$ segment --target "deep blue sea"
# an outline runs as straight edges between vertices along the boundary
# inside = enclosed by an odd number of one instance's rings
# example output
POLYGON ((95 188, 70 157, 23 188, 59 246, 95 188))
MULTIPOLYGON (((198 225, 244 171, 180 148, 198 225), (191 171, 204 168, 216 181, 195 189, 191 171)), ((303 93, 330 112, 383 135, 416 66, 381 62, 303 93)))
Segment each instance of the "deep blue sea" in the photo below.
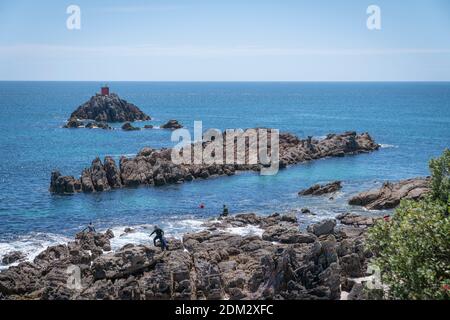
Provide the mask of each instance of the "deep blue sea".
POLYGON ((299 216, 304 224, 346 211, 363 211, 345 204, 351 194, 378 185, 383 181, 428 175, 428 159, 438 156, 446 147, 450 147, 450 83, 303 83, 113 82, 109 84, 111 90, 152 116, 154 120, 137 123, 138 127, 148 123, 157 126, 170 119, 176 119, 191 129, 195 120, 203 120, 203 128, 230 128, 269 127, 291 132, 302 137, 310 135, 320 137, 332 132, 352 130, 370 133, 383 147, 378 151, 368 154, 321 160, 292 167, 274 176, 262 176, 252 173, 157 188, 124 189, 101 193, 56 196, 48 192, 51 170, 58 169, 63 173, 77 176, 95 157, 133 155, 144 146, 159 147, 171 147, 170 131, 156 129, 127 132, 121 130, 81 129, 67 129, 61 128, 72 111, 100 90, 101 82, 0 82, 0 145, 2 158, 0 162, 0 256, 9 250, 20 249, 32 255, 49 244, 65 241, 91 221, 100 229, 113 228, 120 231, 125 226, 136 226, 139 232, 116 241, 116 245, 128 241, 147 241, 146 225, 160 224, 166 229, 166 233, 175 235, 198 228, 202 219, 217 216, 223 204, 228 204, 231 213, 252 211, 262 213, 298 211, 301 207, 309 207, 317 216, 299 216), (326 197, 313 198, 296 196, 299 190, 313 184, 338 179, 343 181, 343 189, 332 201, 326 197), (206 209, 199 209, 199 203, 205 203, 206 209))

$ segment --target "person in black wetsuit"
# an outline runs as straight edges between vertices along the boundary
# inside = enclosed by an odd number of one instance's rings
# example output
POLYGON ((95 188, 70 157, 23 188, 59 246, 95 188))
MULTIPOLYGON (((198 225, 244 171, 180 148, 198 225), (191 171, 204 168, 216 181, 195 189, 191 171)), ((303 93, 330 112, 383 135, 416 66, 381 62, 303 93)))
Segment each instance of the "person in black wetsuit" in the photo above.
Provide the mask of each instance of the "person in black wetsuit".
POLYGON ((94 227, 92 222, 89 222, 88 226, 81 231, 84 232, 87 230, 89 232, 96 232, 95 228, 94 227))
POLYGON ((163 237, 164 235, 164 231, 160 228, 158 226, 154 226, 154 231, 150 234, 150 238, 153 234, 156 234, 153 240, 154 244, 154 246, 157 246, 156 240, 160 240, 160 242, 162 250, 168 249, 168 247, 166 241, 163 237))
POLYGON ((229 211, 226 205, 224 203, 223 207, 223 211, 221 215, 219 216, 222 217, 227 217, 229 213, 229 211))

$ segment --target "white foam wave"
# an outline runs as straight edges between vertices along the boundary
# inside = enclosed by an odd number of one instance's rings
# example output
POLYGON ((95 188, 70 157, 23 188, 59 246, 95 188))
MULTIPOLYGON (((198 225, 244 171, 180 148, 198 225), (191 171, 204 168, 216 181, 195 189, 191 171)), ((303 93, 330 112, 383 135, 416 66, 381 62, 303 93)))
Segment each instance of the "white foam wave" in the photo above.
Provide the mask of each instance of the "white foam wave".
POLYGON ((383 148, 398 148, 398 147, 397 145, 387 144, 380 144, 380 147, 383 148))
MULTIPOLYGON (((148 224, 144 224, 140 225, 131 226, 132 232, 125 233, 126 226, 118 226, 111 229, 113 232, 115 237, 110 240, 112 250, 115 251, 127 244, 153 244, 153 236, 150 237, 151 232, 153 231, 154 225, 148 224)), ((182 239, 183 234, 187 232, 197 232, 206 229, 203 225, 204 221, 195 219, 184 219, 177 221, 167 221, 161 224, 161 228, 165 231, 165 236, 178 239, 182 239)))
MULTIPOLYGON (((45 233, 33 233, 21 237, 16 240, 8 242, 0 242, 0 260, 6 254, 15 251, 19 251, 25 254, 27 261, 32 261, 35 257, 49 246, 52 246, 61 244, 66 243, 72 239, 70 239, 61 235, 45 233)), ((13 265, 17 265, 19 263, 15 263, 7 266, 0 265, 0 270, 5 269, 13 265)))
POLYGON ((229 227, 224 229, 224 232, 227 232, 232 234, 236 234, 242 236, 256 236, 261 237, 264 232, 264 230, 256 226, 250 225, 248 225, 244 227, 229 227))
POLYGON ((129 158, 131 158, 137 156, 137 153, 131 153, 127 154, 114 154, 109 156, 116 158, 119 158, 123 156, 129 158))

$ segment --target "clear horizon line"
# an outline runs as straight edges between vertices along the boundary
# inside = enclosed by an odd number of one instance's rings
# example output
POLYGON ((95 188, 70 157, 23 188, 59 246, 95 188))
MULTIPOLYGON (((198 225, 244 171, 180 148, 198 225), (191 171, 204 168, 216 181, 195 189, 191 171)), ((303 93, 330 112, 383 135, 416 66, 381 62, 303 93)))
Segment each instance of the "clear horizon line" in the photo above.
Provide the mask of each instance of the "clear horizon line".
POLYGON ((101 82, 105 83, 124 82, 152 82, 156 83, 167 82, 167 83, 174 82, 179 82, 194 83, 192 82, 202 83, 209 82, 224 83, 228 82, 233 83, 253 83, 257 82, 264 83, 449 83, 450 79, 446 80, 49 80, 41 79, 37 80, 17 79, 14 80, 0 79, 0 82, 101 82))

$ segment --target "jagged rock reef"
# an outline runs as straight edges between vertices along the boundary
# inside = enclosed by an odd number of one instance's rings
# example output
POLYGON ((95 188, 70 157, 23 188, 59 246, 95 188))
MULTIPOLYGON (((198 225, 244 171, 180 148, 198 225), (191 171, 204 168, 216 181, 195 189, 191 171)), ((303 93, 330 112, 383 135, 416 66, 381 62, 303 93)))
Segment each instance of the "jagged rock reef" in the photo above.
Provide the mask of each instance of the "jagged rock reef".
MULTIPOLYGON (((171 158, 172 150, 163 148, 158 150, 147 147, 142 149, 136 157, 132 158, 121 157, 118 168, 112 157, 106 157, 103 163, 98 157, 92 162, 91 167, 83 170, 80 179, 72 176, 62 176, 59 171, 52 172, 49 190, 54 193, 63 194, 69 194, 82 191, 86 192, 103 191, 113 188, 128 187, 143 185, 150 185, 159 186, 169 184, 181 183, 198 179, 204 179, 215 176, 232 175, 237 171, 253 170, 259 172, 263 166, 258 159, 254 164, 248 164, 248 151, 245 164, 217 164, 174 164, 171 158)), ((310 138, 303 140, 289 133, 281 133, 279 137, 279 167, 283 168, 290 165, 327 157, 337 157, 354 154, 371 152, 380 148, 367 133, 359 134, 352 132, 347 132, 342 134, 330 134, 325 139, 317 140, 310 138)), ((245 150, 249 150, 250 142, 246 140, 245 150)), ((208 143, 203 142, 203 150, 207 149, 208 143)), ((224 148, 224 159, 226 159, 226 148, 224 148)))
POLYGON ((183 240, 169 239, 169 251, 164 252, 153 246, 128 244, 115 252, 109 252, 112 233, 79 233, 74 241, 67 244, 50 247, 36 257, 33 262, 23 262, 0 273, 0 295, 7 299, 133 299, 137 300, 152 299, 340 299, 342 284, 349 292, 353 285, 349 278, 364 275, 366 268, 366 259, 371 255, 364 250, 364 233, 355 227, 329 228, 320 237, 299 231, 295 216, 284 216, 276 214, 263 218, 254 214, 241 214, 237 216, 205 222, 205 231, 185 234, 183 240), (229 233, 226 229, 251 226, 262 229, 263 236, 245 236, 229 233), (79 269, 80 275, 78 286, 71 286, 72 281, 68 281, 73 273, 68 270, 79 269), (278 239, 278 229, 285 231, 289 236, 278 239))
POLYGON ((68 124, 74 125, 74 120, 94 120, 98 122, 131 122, 139 120, 150 120, 151 118, 143 112, 136 106, 120 98, 117 94, 112 93, 107 95, 102 95, 98 94, 94 96, 88 101, 76 109, 69 118, 68 124))
POLYGON ((392 209, 399 205, 401 199, 408 199, 417 200, 424 196, 429 190, 429 178, 411 178, 413 179, 402 180, 395 183, 385 182, 381 188, 375 189, 360 193, 350 199, 348 204, 363 206, 370 210, 392 209))

